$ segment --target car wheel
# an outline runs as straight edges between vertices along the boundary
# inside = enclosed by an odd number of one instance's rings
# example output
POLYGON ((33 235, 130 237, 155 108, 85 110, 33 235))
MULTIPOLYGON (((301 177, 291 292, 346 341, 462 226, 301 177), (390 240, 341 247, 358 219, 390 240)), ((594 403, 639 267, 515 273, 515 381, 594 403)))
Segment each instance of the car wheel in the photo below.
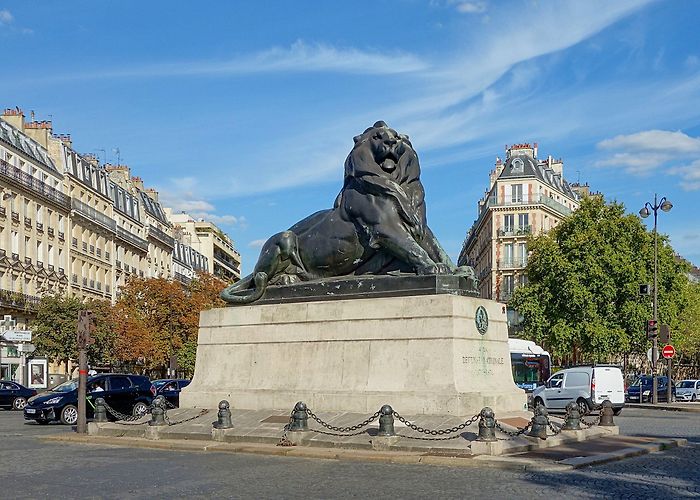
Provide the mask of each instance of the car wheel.
POLYGON ((23 410, 27 404, 27 402, 26 398, 22 397, 18 397, 14 399, 13 404, 12 406, 14 410, 23 410))
POLYGON ((133 416, 139 416, 139 417, 144 415, 147 413, 149 406, 142 402, 137 402, 134 406, 132 412, 133 416))
POLYGON ((582 398, 580 398, 577 402, 578 408, 581 415, 582 416, 583 416, 587 415, 590 410, 590 409, 587 402, 582 398))
POLYGON ((67 425, 76 425, 78 418, 78 411, 76 406, 72 405, 66 405, 61 412, 60 420, 62 424, 67 425))
POLYGON ((613 413, 615 417, 616 416, 620 415, 623 409, 621 408, 616 408, 618 409, 613 409, 613 413))
POLYGON ((691 401, 694 402, 697 400, 697 397, 694 393, 691 398, 691 401))

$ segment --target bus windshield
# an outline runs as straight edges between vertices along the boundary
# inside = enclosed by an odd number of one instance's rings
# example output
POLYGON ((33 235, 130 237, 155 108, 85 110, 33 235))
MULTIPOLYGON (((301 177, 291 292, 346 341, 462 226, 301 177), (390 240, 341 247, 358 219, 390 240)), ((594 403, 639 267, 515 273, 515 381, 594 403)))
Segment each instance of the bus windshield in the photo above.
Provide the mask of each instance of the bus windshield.
POLYGON ((550 365, 549 356, 544 355, 511 352, 511 363, 514 382, 519 387, 526 390, 533 390, 544 383, 549 377, 550 373, 550 365))

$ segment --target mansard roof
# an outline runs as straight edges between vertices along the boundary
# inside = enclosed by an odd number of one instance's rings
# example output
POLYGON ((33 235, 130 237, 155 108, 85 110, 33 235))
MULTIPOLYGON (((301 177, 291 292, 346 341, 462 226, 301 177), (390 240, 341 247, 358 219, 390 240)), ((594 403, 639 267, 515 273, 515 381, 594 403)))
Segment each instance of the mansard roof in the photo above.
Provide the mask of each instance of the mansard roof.
POLYGON ((169 226, 170 224, 161 205, 156 201, 154 200, 143 191, 139 191, 141 196, 142 202, 146 213, 150 215, 166 226, 169 226))
POLYGON ((0 140, 16 150, 21 152, 30 157, 37 162, 44 165, 57 174, 61 175, 46 149, 38 143, 29 137, 19 131, 3 120, 0 120, 0 140))
POLYGON ((499 176, 499 180, 507 180, 521 178, 535 178, 548 185, 572 199, 578 200, 579 196, 571 187, 567 181, 559 174, 555 173, 544 161, 539 161, 526 154, 516 154, 509 157, 506 161, 502 171, 499 176))

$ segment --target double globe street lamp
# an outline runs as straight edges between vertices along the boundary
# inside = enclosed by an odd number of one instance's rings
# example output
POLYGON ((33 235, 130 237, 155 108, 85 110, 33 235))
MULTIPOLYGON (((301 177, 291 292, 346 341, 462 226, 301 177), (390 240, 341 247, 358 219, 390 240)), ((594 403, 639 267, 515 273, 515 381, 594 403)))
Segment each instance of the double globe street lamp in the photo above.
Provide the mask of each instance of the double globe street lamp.
MULTIPOLYGON (((657 226, 658 210, 660 209, 664 212, 668 212, 672 209, 673 205, 666 197, 662 197, 659 201, 656 192, 654 198, 654 203, 646 202, 644 206, 639 212, 641 218, 647 218, 653 211, 654 219, 654 227, 653 231, 654 237, 654 273, 653 296, 653 320, 658 326, 658 298, 657 287, 658 259, 657 226)), ((658 404, 658 383, 656 375, 656 367, 658 355, 658 340, 657 335, 654 335, 652 341, 652 404, 658 404)), ((670 376, 670 369, 669 369, 667 385, 667 402, 670 403, 672 398, 672 392, 670 376)), ((642 395, 640 390, 640 404, 642 401, 642 395)), ((669 358, 669 368, 671 361, 669 358)))

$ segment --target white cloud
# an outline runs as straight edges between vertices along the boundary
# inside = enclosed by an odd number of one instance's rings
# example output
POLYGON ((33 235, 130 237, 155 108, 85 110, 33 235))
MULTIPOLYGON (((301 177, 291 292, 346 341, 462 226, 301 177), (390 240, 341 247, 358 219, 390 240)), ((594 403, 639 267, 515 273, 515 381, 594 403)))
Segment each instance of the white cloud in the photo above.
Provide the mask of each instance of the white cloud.
POLYGON ((251 248, 260 248, 264 245, 267 240, 265 239, 257 239, 249 242, 247 246, 251 248))
POLYGON ((618 166, 624 168, 626 172, 633 174, 647 174, 660 168, 664 168, 667 173, 681 177, 681 188, 687 191, 700 190, 700 158, 687 163, 688 156, 700 157, 700 137, 692 137, 680 131, 649 130, 627 135, 619 135, 613 138, 604 140, 598 143, 598 148, 606 150, 619 150, 609 158, 597 162, 596 166, 618 166))
POLYGON ((619 135, 611 139, 607 139, 600 142, 597 146, 603 149, 624 149, 648 151, 670 152, 675 152, 681 154, 700 152, 700 138, 693 138, 680 131, 649 130, 627 135, 619 135))
POLYGON ((235 57, 227 60, 211 61, 185 61, 151 64, 115 69, 105 69, 89 72, 67 74, 48 77, 52 82, 113 78, 153 78, 187 76, 227 76, 279 72, 329 72, 372 75, 387 75, 417 72, 428 70, 428 65, 413 55, 395 51, 364 51, 354 48, 343 49, 324 44, 309 44, 300 40, 286 48, 276 47, 252 55, 235 57))
POLYGON ((230 214, 217 214, 215 205, 205 200, 193 198, 195 191, 200 190, 194 178, 187 177, 185 178, 176 178, 170 180, 176 189, 161 189, 160 194, 160 199, 161 205, 171 209, 173 213, 186 213, 196 220, 202 219, 218 225, 245 227, 247 222, 244 216, 238 216, 230 214))
POLYGON ((14 19, 13 15, 12 15, 7 9, 0 10, 0 25, 6 25, 12 23, 14 19))
POLYGON ((671 168, 668 173, 679 175, 682 180, 681 186, 684 191, 693 191, 700 190, 700 159, 692 162, 690 164, 671 168))
POLYGON ((459 2, 456 7, 458 12, 462 13, 473 14, 483 13, 487 10, 487 6, 486 2, 459 2))

